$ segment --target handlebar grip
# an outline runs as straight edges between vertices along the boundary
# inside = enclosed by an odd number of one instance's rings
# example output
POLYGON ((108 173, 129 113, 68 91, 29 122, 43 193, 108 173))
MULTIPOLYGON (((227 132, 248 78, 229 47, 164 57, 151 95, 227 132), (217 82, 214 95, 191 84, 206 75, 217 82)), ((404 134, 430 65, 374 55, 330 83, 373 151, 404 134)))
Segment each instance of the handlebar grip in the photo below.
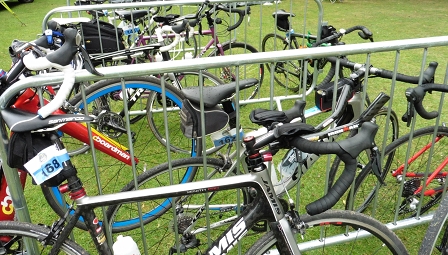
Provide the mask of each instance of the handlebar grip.
POLYGON ((240 26, 244 19, 244 17, 246 14, 246 13, 250 14, 250 7, 246 8, 246 10, 242 10, 234 8, 227 8, 222 5, 218 5, 216 8, 216 10, 221 10, 226 12, 230 12, 237 13, 238 15, 238 21, 233 25, 228 27, 227 30, 227 31, 231 31, 235 29, 240 26))
POLYGON ((61 106, 73 87, 75 80, 74 68, 70 65, 73 58, 78 51, 78 46, 80 43, 81 39, 76 29, 69 28, 64 31, 64 35, 66 42, 56 51, 51 53, 44 57, 37 58, 34 54, 28 54, 23 57, 23 61, 26 68, 30 70, 42 70, 50 68, 56 68, 64 73, 64 80, 55 98, 48 104, 38 110, 38 114, 41 118, 45 118, 61 106))
POLYGON ((324 212, 329 209, 333 207, 340 199, 348 189, 351 185, 355 177, 357 164, 357 160, 350 157, 350 156, 346 154, 340 157, 340 158, 346 165, 343 171, 338 179, 326 195, 319 199, 305 206, 308 215, 315 215, 324 212))
MULTIPOLYGON (((432 119, 438 117, 438 112, 436 111, 429 112, 424 108, 422 103, 426 93, 429 91, 448 92, 448 85, 428 83, 414 88, 408 88, 405 93, 408 102, 413 104, 417 112, 422 118, 427 119, 432 119)), ((402 119, 407 122, 409 120, 404 115, 402 119)))
MULTIPOLYGON (((423 84, 432 82, 434 79, 435 72, 437 68, 438 64, 437 62, 430 62, 427 68, 424 72, 423 74, 423 78, 422 82, 423 84)), ((419 76, 411 76, 398 73, 396 75, 396 80, 399 81, 414 84, 418 84, 419 80, 419 76)), ((392 79, 393 75, 393 71, 379 69, 373 73, 378 76, 383 78, 392 79)))
POLYGON ((306 105, 306 101, 300 100, 296 100, 293 107, 289 109, 284 111, 285 114, 287 118, 287 122, 289 122, 296 118, 300 117, 302 120, 302 122, 305 122, 304 110, 306 105))
POLYGON ((333 142, 312 142, 300 137, 293 138, 290 142, 291 145, 304 152, 318 154, 335 154, 345 163, 345 168, 342 174, 336 182, 330 189, 328 193, 321 198, 313 202, 306 206, 307 213, 313 215, 321 213, 333 207, 350 186, 355 176, 357 164, 356 157, 364 150, 372 147, 374 143, 374 138, 378 129, 377 125, 371 122, 364 122, 361 128, 357 135, 341 141, 333 142))

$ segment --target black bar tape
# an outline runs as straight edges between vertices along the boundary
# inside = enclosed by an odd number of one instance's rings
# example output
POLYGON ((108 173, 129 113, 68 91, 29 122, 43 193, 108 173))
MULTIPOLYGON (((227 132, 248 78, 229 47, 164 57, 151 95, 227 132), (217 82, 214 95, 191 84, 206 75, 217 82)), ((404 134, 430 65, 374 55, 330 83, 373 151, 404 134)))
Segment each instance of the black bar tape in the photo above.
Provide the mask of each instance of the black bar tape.
POLYGON ((301 137, 294 138, 290 141, 290 145, 295 147, 301 151, 309 153, 320 154, 335 154, 344 162, 345 167, 341 175, 336 182, 330 189, 328 193, 321 198, 313 202, 306 206, 307 213, 313 215, 321 213, 329 209, 335 205, 350 186, 355 176, 357 164, 356 157, 364 150, 372 147, 373 143, 378 127, 376 124, 369 122, 365 122, 357 135, 341 141, 333 142, 315 142, 309 141, 301 137))

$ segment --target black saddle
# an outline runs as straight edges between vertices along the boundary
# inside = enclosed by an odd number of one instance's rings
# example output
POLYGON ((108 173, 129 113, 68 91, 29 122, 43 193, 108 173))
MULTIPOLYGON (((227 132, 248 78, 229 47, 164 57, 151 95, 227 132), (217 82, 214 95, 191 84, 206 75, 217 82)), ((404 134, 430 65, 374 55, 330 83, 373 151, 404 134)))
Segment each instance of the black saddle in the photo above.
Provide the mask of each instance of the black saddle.
POLYGON ((160 23, 162 23, 164 25, 170 25, 170 21, 171 22, 176 19, 180 17, 180 15, 176 14, 169 14, 165 16, 156 16, 153 18, 155 22, 160 23))
POLYGON ((129 21, 130 23, 132 20, 136 20, 139 19, 148 15, 148 11, 146 10, 130 10, 132 11, 124 10, 118 10, 114 12, 118 15, 120 19, 129 21))
POLYGON ((17 109, 12 108, 8 108, 1 111, 1 114, 3 119, 12 132, 24 132, 38 130, 44 128, 52 127, 56 125, 71 122, 86 122, 93 121, 94 118, 86 115, 74 114, 51 115, 44 119, 42 119, 36 114, 17 109))
MULTIPOLYGON (((203 92, 203 101, 205 107, 212 107, 217 105, 221 100, 231 97, 235 93, 237 84, 236 82, 233 82, 225 84, 216 86, 205 86, 202 88, 203 92)), ((185 97, 190 101, 199 104, 200 102, 200 87, 188 87, 181 90, 185 97)), ((249 79, 239 80, 239 89, 242 90, 253 86, 259 82, 256 78, 251 78, 249 79)))
POLYGON ((290 17, 295 17, 295 14, 288 12, 284 11, 286 10, 281 9, 276 11, 271 15, 275 18, 276 16, 279 19, 284 19, 290 17))

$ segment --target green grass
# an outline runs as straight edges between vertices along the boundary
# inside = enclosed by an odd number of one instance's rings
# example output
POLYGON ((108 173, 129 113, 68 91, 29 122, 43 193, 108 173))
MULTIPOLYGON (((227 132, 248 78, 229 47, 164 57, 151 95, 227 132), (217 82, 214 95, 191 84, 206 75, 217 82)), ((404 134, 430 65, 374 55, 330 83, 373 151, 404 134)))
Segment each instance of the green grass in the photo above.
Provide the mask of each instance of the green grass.
MULTIPOLYGON (((448 35, 448 27, 444 26, 444 22, 447 18, 445 1, 436 0, 396 0, 392 1, 376 0, 346 0, 342 3, 331 4, 327 1, 323 1, 324 11, 324 20, 337 28, 347 28, 354 25, 363 25, 369 28, 374 34, 375 41, 383 41, 448 35)), ((31 40, 41 33, 41 27, 42 19, 47 12, 54 8, 65 5, 64 1, 48 0, 37 0, 30 4, 20 4, 16 1, 7 3, 17 15, 20 21, 2 7, 0 13, 3 22, 0 40, 0 68, 7 70, 10 65, 10 57, 7 49, 13 39, 26 40, 31 40)), ((250 23, 238 31, 237 37, 239 41, 246 41, 260 50, 262 36, 273 31, 274 27, 271 15, 275 7, 269 6, 257 7, 253 6, 250 23)), ((317 7, 313 1, 295 1, 292 10, 289 1, 285 1, 278 7, 294 12, 296 16, 291 22, 296 32, 308 32, 315 33, 317 25, 317 7), (304 2, 309 2, 306 13, 304 7, 304 2), (306 29, 303 19, 306 14, 306 29)), ((312 172, 307 173, 300 185, 302 206, 300 208, 302 212, 307 201, 312 201, 316 195, 323 193, 325 174, 324 170, 326 157, 322 157, 312 172)), ((56 217, 46 204, 38 187, 32 186, 29 181, 26 191, 27 200, 34 222, 43 222, 50 225, 56 217)), ((400 51, 399 71, 406 74, 419 75, 423 50, 400 51)), ((426 226, 420 226, 410 229, 397 231, 409 249, 411 254, 416 254, 426 226)), ((442 82, 446 67, 448 52, 447 47, 429 48, 427 60, 440 62, 436 78, 436 82, 442 82)), ((371 62, 374 66, 391 70, 394 66, 395 52, 371 54, 371 62)), ((397 82, 394 93, 393 108, 399 116, 404 113, 403 92, 409 85, 397 82)), ((371 79, 368 91, 372 97, 382 90, 390 95, 390 81, 377 79, 371 79)), ((268 103, 245 106, 240 113, 244 126, 252 127, 247 123, 247 116, 251 109, 258 107, 269 107, 268 103)), ((269 96, 269 74, 266 69, 264 82, 260 93, 262 97, 269 96)), ((433 109, 438 106, 437 92, 436 95, 428 95, 425 104, 433 109)), ((89 237, 76 230, 77 241, 91 248, 89 237)), ((344 37, 345 43, 364 43, 362 39, 354 34, 344 37)), ((274 86, 275 95, 293 94, 278 86, 274 86)), ((364 63, 366 56, 349 56, 354 60, 364 63)), ((400 134, 408 133, 410 129, 400 123, 400 134)), ((434 122, 419 120, 417 125, 424 126, 434 122)), ((310 96, 308 100, 308 106, 314 104, 314 99, 310 96)), ((442 116, 448 116, 447 108, 442 111, 442 116)), ((321 120, 311 119, 309 123, 317 123, 321 120)), ((293 103, 285 102, 284 109, 293 103)), ((343 208, 342 202, 336 207, 343 208)), ((201 42, 206 41, 201 37, 201 42)), ((127 183, 130 179, 123 182, 127 183)))

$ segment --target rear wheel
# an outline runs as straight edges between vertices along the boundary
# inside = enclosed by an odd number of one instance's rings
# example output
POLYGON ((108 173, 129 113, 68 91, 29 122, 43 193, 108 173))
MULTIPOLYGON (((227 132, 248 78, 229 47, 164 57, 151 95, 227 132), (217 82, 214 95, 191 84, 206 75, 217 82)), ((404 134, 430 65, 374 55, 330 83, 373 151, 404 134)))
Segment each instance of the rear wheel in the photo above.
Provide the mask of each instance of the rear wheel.
MULTIPOLYGON (((209 230, 212 239, 218 236, 233 221, 232 217, 237 215, 238 211, 243 209, 242 205, 248 198, 247 189, 216 191, 212 197, 208 197, 213 193, 197 194, 167 199, 163 198, 139 203, 129 203, 109 207, 106 212, 114 227, 125 221, 133 222, 122 228, 113 227, 113 231, 125 231, 132 236, 137 243, 142 243, 140 229, 129 231, 140 226, 140 219, 138 209, 141 207, 143 223, 145 227, 145 232, 151 233, 152 237, 146 240, 150 254, 166 254, 173 247, 177 247, 174 241, 182 239, 182 233, 188 231, 191 235, 188 243, 192 245, 186 254, 195 254, 199 250, 203 250, 207 245, 207 235, 209 230), (208 207, 201 208, 206 202, 208 199, 208 207), (196 240, 201 241, 195 245, 196 240)), ((203 158, 189 158, 171 161, 172 173, 167 162, 144 173, 138 177, 138 189, 165 187, 175 184, 220 178, 227 172, 223 160, 215 158, 206 158, 207 166, 205 168, 203 158)), ((122 191, 136 190, 132 180, 122 191)), ((236 175, 232 171, 227 175, 236 175)))
MULTIPOLYGON (((124 80, 118 79, 104 80, 90 86, 86 90, 86 97, 88 114, 97 117, 96 121, 91 123, 91 127, 99 131, 99 135, 94 135, 93 139, 103 144, 117 155, 117 147, 124 151, 129 151, 132 145, 134 157, 139 161, 136 161, 135 172, 137 176, 147 170, 151 166, 160 164, 168 161, 166 147, 160 145, 151 132, 146 121, 140 120, 130 125, 130 136, 128 136, 125 118, 119 114, 123 109, 123 100, 115 96, 122 92, 122 81, 126 89, 140 94, 139 100, 144 100, 141 105, 138 101, 130 110, 130 114, 146 114, 147 97, 153 92, 161 93, 160 80, 153 77, 134 77, 124 80), (99 103, 100 100, 106 100, 99 103)), ((63 134, 62 140, 68 151, 81 148, 87 148, 85 153, 74 155, 71 159, 88 194, 95 195, 100 193, 107 194, 119 192, 128 182, 134 174, 133 168, 130 163, 126 163, 126 158, 117 159, 105 153, 98 151, 93 152, 89 146, 77 139, 76 134, 63 134), (94 162, 98 170, 98 177, 96 175, 94 162)), ((170 133, 171 141, 176 142, 179 147, 184 143, 184 148, 190 147, 190 153, 195 153, 193 141, 185 137, 180 130, 180 118, 178 112, 182 105, 183 97, 178 90, 167 84, 165 87, 167 100, 173 103, 167 111, 168 127, 174 131, 170 133)), ((71 201, 67 194, 60 193, 57 187, 42 186, 42 190, 48 203, 57 214, 62 217, 66 211, 71 201)), ((76 95, 70 102, 79 112, 83 113, 85 108, 81 95, 76 95)), ((164 115, 161 106, 157 105, 152 108, 154 115, 164 115)), ((183 154, 171 153, 171 159, 186 156, 183 154)), ((85 229, 85 226, 81 220, 76 226, 85 229)), ((101 216, 101 211, 96 213, 101 216)))

